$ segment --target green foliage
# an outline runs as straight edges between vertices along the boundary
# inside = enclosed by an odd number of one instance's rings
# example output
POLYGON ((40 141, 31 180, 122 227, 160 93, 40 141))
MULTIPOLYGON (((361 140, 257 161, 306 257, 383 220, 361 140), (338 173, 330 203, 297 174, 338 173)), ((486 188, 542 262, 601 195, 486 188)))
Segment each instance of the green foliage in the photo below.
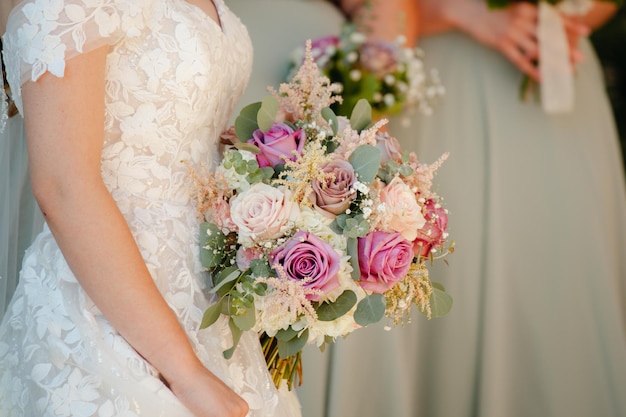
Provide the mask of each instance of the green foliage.
POLYGON ((332 321, 346 314, 356 304, 357 300, 356 294, 354 292, 347 290, 342 293, 333 303, 320 303, 316 309, 319 321, 332 321))
POLYGON ((212 305, 206 310, 204 314, 201 322, 200 329, 204 329, 210 326, 217 321, 221 314, 223 305, 222 301, 219 302, 212 305))
POLYGON ((357 174, 359 181, 367 184, 372 182, 375 178, 378 172, 381 161, 381 152, 377 147, 370 145, 361 145, 356 148, 350 156, 349 161, 357 174))
POLYGON ((440 283, 432 282, 433 291, 430 297, 430 302, 432 317, 433 318, 441 317, 449 313, 452 307, 453 301, 451 296, 445 292, 445 288, 440 283))
POLYGON ((327 107, 321 110, 321 114, 324 119, 328 122, 331 127, 334 136, 338 133, 338 121, 337 117, 331 108, 327 107))
POLYGON ((260 108, 257 114, 257 120, 259 128, 264 132, 267 132, 275 122, 276 116, 279 106, 278 100, 272 95, 267 95, 263 100, 260 108))
POLYGON ((253 132, 259 128, 257 120, 257 115, 262 105, 262 102, 256 102, 248 105, 242 109, 235 121, 235 131, 238 138, 244 142, 253 137, 253 132))
POLYGON ((361 273, 360 272, 359 260, 358 251, 358 240, 355 238, 347 238, 347 255, 350 256, 350 262, 352 269, 351 276, 353 280, 358 281, 360 278, 361 273))
POLYGON ((371 124, 372 118, 372 109, 370 104, 366 99, 361 98, 357 102, 352 111, 350 118, 350 124, 353 129, 360 132, 365 129, 371 124))
POLYGON ((309 332, 307 328, 298 336, 292 338, 288 340, 284 340, 278 339, 278 343, 279 357, 283 359, 287 358, 298 353, 306 344, 308 337, 309 332))
POLYGON ((384 297, 380 294, 372 294, 361 300, 358 304, 354 316, 356 323, 362 326, 366 326, 370 324, 375 323, 381 320, 385 313, 386 307, 386 303, 384 297))
POLYGON ((229 321, 229 327, 231 331, 233 339, 233 343, 232 347, 223 352, 225 359, 230 359, 232 356, 239 342, 242 335, 242 330, 238 328, 232 317, 229 321))

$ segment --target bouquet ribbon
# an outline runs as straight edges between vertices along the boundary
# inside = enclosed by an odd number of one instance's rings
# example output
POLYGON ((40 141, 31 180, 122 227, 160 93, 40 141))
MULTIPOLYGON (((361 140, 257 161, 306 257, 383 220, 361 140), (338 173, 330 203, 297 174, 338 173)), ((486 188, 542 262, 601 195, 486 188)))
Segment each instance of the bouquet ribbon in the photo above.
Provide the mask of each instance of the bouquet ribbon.
POLYGON ((553 114, 570 112, 573 108, 574 102, 574 75, 571 67, 569 55, 569 47, 563 23, 558 9, 547 2, 541 1, 539 5, 539 19, 537 33, 539 48, 539 55, 541 82, 541 101, 544 112, 553 114))

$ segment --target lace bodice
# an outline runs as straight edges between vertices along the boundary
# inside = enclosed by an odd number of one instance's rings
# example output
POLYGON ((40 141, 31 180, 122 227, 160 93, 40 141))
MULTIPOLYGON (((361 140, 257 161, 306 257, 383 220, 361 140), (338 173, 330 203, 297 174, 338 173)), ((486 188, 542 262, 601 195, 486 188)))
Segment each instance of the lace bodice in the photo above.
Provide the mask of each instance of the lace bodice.
MULTIPOLYGON (((183 0, 27 0, 13 10, 3 42, 9 82, 18 108, 22 109, 20 85, 48 73, 64 77, 66 62, 73 57, 106 45, 110 46, 105 75, 105 134, 101 160, 102 178, 127 221, 155 283, 185 329, 201 362, 242 396, 250 405, 250 416, 292 417, 300 413, 291 395, 286 402, 272 384, 255 334, 244 334, 233 358, 225 361, 222 352, 233 344, 226 319, 205 330, 199 331, 203 311, 210 303, 206 289, 207 276, 199 263, 199 225, 190 196, 193 184, 187 166, 211 168, 218 160, 218 136, 225 128, 232 108, 244 89, 252 65, 251 45, 245 28, 220 0, 214 0, 220 20, 218 24, 197 7, 183 0)), ((60 416, 148 416, 190 417, 158 377, 158 373, 125 342, 84 292, 69 267, 49 230, 45 229, 27 252, 18 288, 0 328, 0 413, 3 417, 60 416)))

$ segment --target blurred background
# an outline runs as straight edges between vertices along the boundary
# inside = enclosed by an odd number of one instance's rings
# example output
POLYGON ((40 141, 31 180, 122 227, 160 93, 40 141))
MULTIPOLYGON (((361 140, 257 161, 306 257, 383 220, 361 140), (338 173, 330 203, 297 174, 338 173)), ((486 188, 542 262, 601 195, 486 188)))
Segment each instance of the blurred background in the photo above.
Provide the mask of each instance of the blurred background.
POLYGON ((596 49, 600 60, 603 64, 608 93, 612 103, 621 141, 622 151, 625 163, 626 163, 626 7, 622 7, 612 20, 592 35, 591 39, 596 49))

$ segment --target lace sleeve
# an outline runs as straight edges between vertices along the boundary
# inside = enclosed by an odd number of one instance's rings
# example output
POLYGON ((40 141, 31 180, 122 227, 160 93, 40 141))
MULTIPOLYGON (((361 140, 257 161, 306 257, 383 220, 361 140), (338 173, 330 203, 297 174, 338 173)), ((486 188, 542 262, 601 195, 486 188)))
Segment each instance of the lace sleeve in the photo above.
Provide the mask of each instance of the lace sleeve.
POLYGON ((15 103, 21 112, 22 108, 21 95, 21 85, 28 80, 37 81, 44 73, 49 72, 58 77, 63 77, 66 61, 80 54, 85 53, 106 45, 112 45, 123 37, 131 37, 139 35, 147 20, 154 10, 150 5, 153 0, 25 0, 11 12, 3 40, 7 77, 15 103))

